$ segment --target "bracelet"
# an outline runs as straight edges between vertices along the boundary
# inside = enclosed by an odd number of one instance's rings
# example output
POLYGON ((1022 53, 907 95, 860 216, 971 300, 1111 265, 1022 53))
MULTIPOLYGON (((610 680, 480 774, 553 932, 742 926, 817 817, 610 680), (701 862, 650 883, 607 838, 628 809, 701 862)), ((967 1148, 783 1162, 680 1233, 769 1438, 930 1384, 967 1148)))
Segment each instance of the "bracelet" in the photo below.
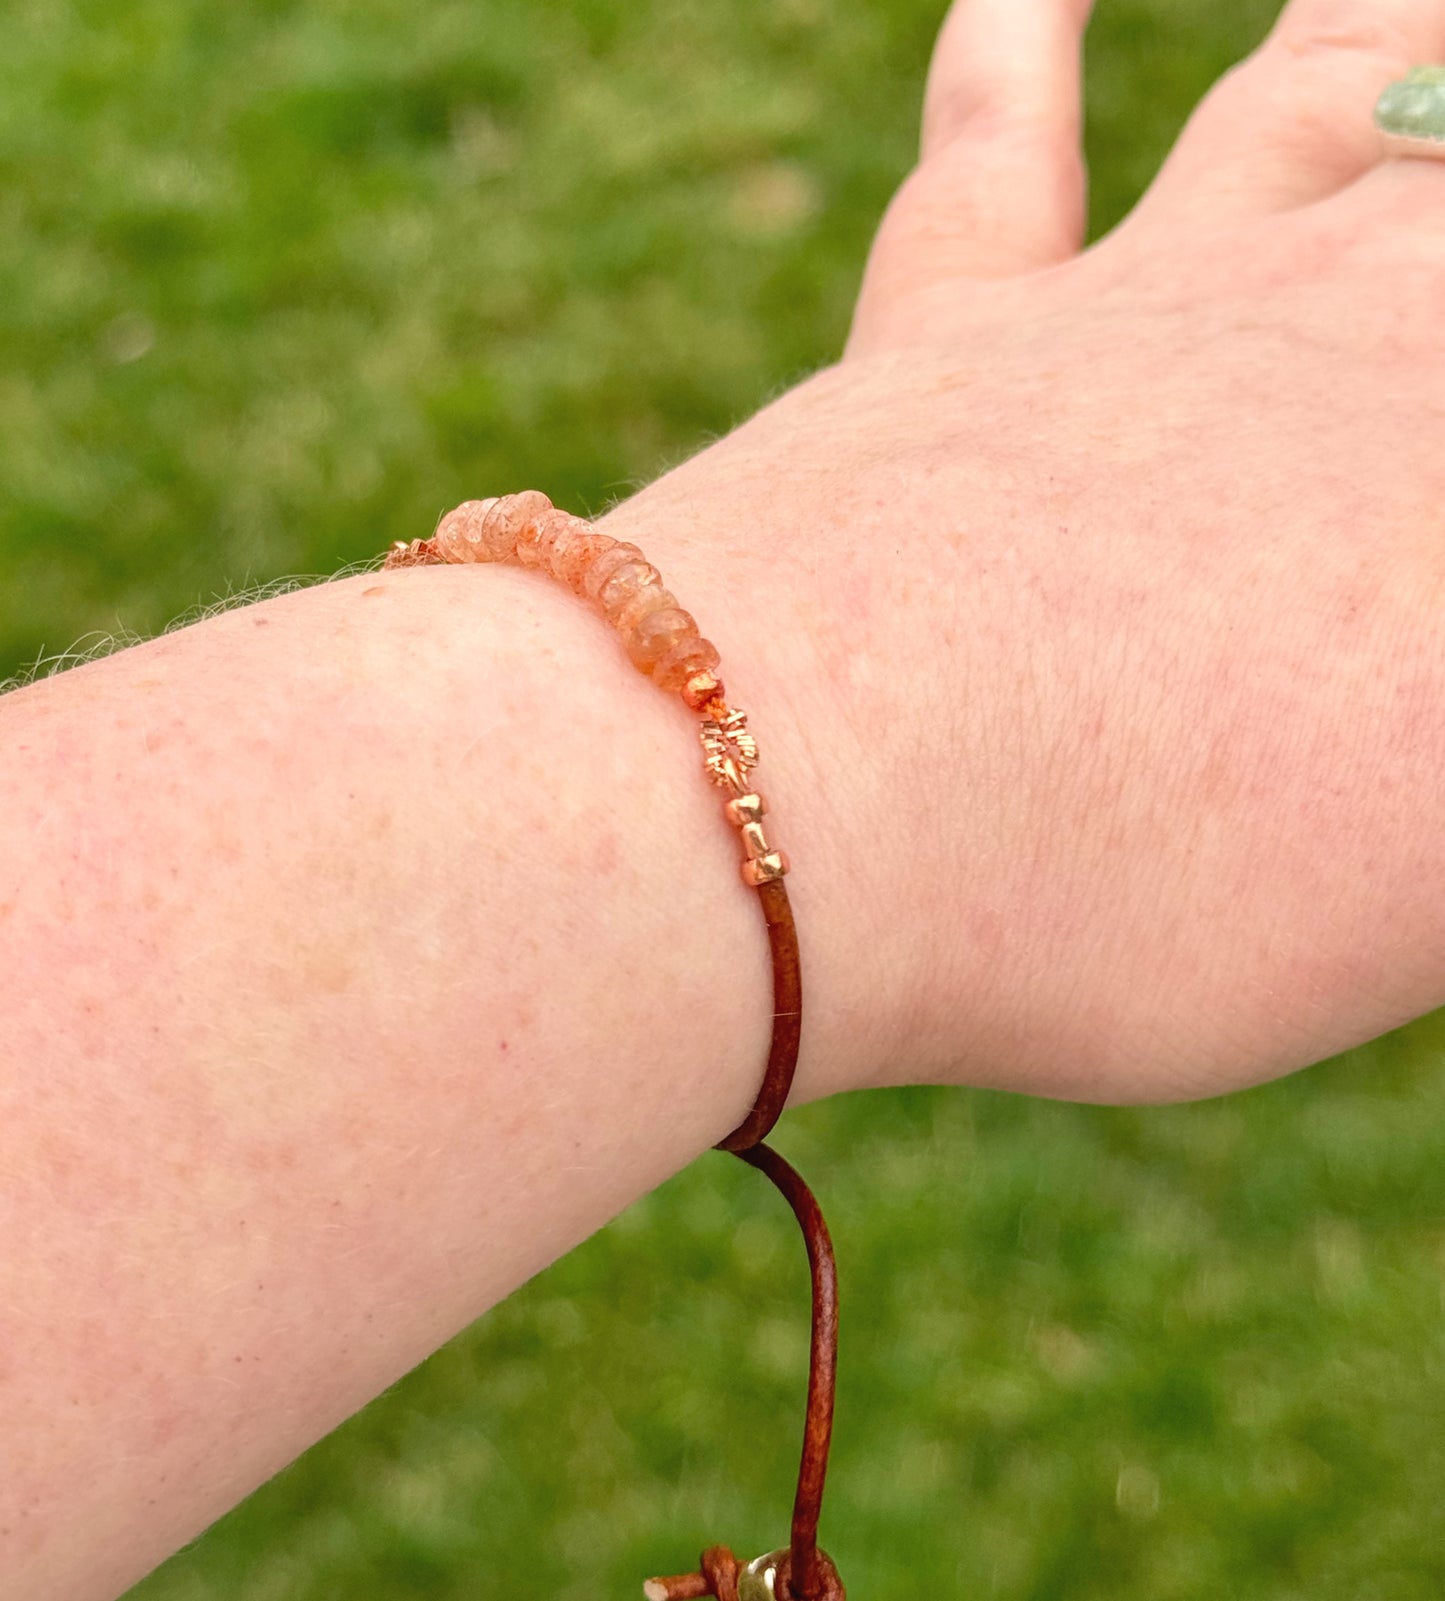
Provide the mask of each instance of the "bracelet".
POLYGON ((784 1109, 796 1069, 801 1029, 801 971, 795 924, 784 881, 790 865, 785 854, 771 845, 762 826, 767 804, 749 781, 759 755, 744 712, 727 706, 716 647, 705 638, 637 546, 595 531, 587 521, 556 509, 540 491, 528 492, 464 503, 442 518, 432 538, 394 544, 383 564, 388 569, 440 563, 508 562, 543 570, 595 605, 618 631, 633 664, 699 715, 706 777, 728 793, 723 815, 741 833, 743 880, 758 891, 772 958, 774 1024, 762 1086, 751 1113, 715 1148, 733 1153, 768 1177, 788 1201, 805 1237, 812 1282, 812 1334, 804 1437, 789 1545, 744 1565, 723 1545, 706 1549, 696 1573, 648 1580, 643 1589, 647 1601, 846 1601, 834 1562, 816 1544, 832 1429, 837 1357, 837 1274, 831 1242, 821 1209, 799 1174, 763 1141, 784 1109))

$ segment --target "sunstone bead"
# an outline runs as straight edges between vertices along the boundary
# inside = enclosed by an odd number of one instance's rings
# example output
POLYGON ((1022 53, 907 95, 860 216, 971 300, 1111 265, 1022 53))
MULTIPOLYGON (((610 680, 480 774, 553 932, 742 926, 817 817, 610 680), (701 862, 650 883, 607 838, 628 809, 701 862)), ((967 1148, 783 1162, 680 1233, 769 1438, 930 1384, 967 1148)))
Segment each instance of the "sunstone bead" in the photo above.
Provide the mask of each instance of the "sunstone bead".
POLYGON ((494 561, 518 560, 518 540, 525 533, 530 541, 535 539, 539 527, 544 524, 554 509, 548 497, 539 491, 524 491, 498 500, 483 521, 482 538, 489 554, 482 559, 494 561))
POLYGON ((515 557, 518 564, 527 567, 546 566, 549 560, 551 547, 556 530, 552 520, 548 517, 523 521, 517 532, 515 557))
POLYGON ((714 645, 704 638, 685 638, 659 659, 650 671, 650 675, 660 688, 668 692, 681 691, 695 675, 705 672, 712 672, 720 665, 720 654, 714 645))
POLYGON ((595 561, 617 544, 616 540, 610 536, 590 533, 578 537, 556 564, 557 575, 575 594, 581 594, 585 580, 595 561))
POLYGON ((548 567, 552 541, 551 532, 544 523, 525 526, 519 534, 516 547, 516 562, 523 567, 548 567))
POLYGON ((566 514, 559 514, 554 523, 554 530, 547 556, 546 567, 551 576, 560 581, 566 582, 566 561, 569 555, 575 555, 579 549, 579 541, 590 537, 590 526, 582 519, 566 514))
POLYGON ((589 601, 599 605, 602 588, 619 569, 631 563, 646 563, 646 559, 641 550, 634 544, 623 542, 614 545, 611 549, 600 555, 591 565, 583 581, 582 592, 589 601))
POLYGON ((640 587, 611 617, 614 627, 625 637, 633 631, 644 616, 656 611, 679 608, 679 601, 661 582, 640 587))
POLYGON ((1445 142, 1445 67, 1437 66, 1416 67, 1402 79, 1387 85, 1377 102, 1374 115, 1377 126, 1386 133, 1408 138, 1422 138, 1445 142))
POLYGON ((650 674, 659 661, 683 643, 698 640, 697 624, 690 614, 680 608, 674 607, 651 612, 641 617, 623 637, 624 645, 633 664, 650 674))
POLYGON ((437 553, 444 561, 456 563, 488 560, 482 532, 487 516, 497 504, 497 498, 467 501, 447 513, 438 524, 435 534, 437 553))
POLYGON ((615 622, 644 589, 662 589, 661 573, 645 559, 627 562, 616 567, 598 590, 598 602, 610 620, 615 622))

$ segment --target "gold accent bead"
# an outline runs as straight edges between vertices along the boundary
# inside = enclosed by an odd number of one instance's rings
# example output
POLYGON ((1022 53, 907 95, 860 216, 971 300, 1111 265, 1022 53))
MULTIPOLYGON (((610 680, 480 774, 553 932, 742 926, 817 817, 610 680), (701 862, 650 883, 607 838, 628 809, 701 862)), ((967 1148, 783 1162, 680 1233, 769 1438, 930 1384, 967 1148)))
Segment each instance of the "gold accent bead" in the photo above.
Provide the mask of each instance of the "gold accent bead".
POLYGON ((781 879, 789 870, 788 857, 781 851, 773 851, 762 856, 750 859, 742 863, 741 868, 743 879, 749 886, 754 887, 781 879))
POLYGON ((434 539, 414 539, 410 541, 397 541, 391 547, 383 563, 384 569, 392 569, 424 565, 441 559, 436 551, 434 539))
POLYGON ((732 708, 721 720, 706 717, 698 727, 705 757, 705 767, 711 781, 721 787, 731 788, 739 796, 747 792, 746 775, 758 762, 757 742, 747 729, 746 713, 732 708))
POLYGON ((730 799, 725 805, 724 810, 727 820, 735 826, 758 822, 767 811, 767 807, 764 797, 757 793, 746 793, 730 799))
POLYGON ((713 672, 701 672, 689 679, 682 692, 685 703, 694 711, 702 711, 714 697, 721 698, 724 692, 724 684, 713 672))
POLYGON ((768 854, 771 848, 765 836, 762 824, 755 821, 746 823, 741 828, 742 842, 749 857, 760 858, 768 854))

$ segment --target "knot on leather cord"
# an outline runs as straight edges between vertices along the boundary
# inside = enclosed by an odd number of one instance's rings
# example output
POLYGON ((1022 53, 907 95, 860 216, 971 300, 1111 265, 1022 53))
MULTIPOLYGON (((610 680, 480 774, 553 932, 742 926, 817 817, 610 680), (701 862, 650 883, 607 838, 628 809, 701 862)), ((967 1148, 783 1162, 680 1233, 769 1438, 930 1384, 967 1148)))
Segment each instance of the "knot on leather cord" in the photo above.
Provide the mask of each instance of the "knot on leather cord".
MULTIPOLYGON (((727 1547, 713 1546, 702 1553, 699 1573, 649 1581, 643 1590, 647 1601, 698 1601, 711 1596, 718 1601, 740 1601, 739 1579, 745 1568, 727 1547)), ((791 1587, 791 1553, 783 1552, 779 1556, 773 1578, 772 1595, 779 1601, 846 1601, 845 1589, 832 1560, 819 1551, 816 1561, 821 1588, 805 1598, 791 1587)))
POLYGON ((714 1597, 718 1601, 739 1601, 738 1578, 743 1566, 728 1548, 716 1545, 704 1551, 700 1561, 700 1572, 672 1577, 650 1579, 644 1586, 645 1601, 699 1601, 706 1597, 714 1597))

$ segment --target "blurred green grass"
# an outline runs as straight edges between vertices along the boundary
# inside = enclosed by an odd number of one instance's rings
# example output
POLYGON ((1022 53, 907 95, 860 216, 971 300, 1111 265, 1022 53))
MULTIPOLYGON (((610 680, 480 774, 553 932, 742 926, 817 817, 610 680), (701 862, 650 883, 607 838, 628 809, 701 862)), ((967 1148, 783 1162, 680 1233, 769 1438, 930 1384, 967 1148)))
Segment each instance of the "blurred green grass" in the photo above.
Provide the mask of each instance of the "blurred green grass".
MULTIPOLYGON (((837 353, 871 229, 913 152, 919 85, 942 6, 934 0, 434 0, 260 0, 223 9, 185 0, 10 0, 0 26, 0 676, 97 631, 153 631, 196 604, 283 573, 325 573, 415 532, 466 493, 538 483, 578 510, 603 508, 837 353)), ((1203 1107, 1113 1111, 938 1089, 877 1093, 795 1113, 779 1142, 812 1178, 834 1221, 845 1295, 839 1431, 824 1531, 859 1601, 987 1597, 1019 1601, 1408 1601, 1445 1594, 1445 1125, 1436 1114, 1445 1025, 1436 1017, 1295 1080, 1203 1107)), ((130 1601, 589 1601, 637 1594, 642 1575, 687 1564, 706 1539, 762 1551, 784 1537, 806 1349, 804 1260, 788 1216, 757 1177, 720 1157, 704 1159, 496 1310, 135 1590, 130 1601)), ((1202 89, 1261 36, 1274 8, 1260 0, 1101 0, 1088 67, 1096 233, 1126 212, 1202 89)))

